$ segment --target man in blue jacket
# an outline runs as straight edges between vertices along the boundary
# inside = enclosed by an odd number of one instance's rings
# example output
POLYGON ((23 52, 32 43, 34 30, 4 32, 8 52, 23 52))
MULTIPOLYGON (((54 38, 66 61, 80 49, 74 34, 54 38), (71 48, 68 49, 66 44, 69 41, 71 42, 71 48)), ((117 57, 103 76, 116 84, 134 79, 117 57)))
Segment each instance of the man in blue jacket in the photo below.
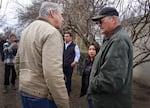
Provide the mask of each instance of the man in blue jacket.
POLYGON ((119 16, 119 14, 115 8, 109 7, 105 7, 99 12, 99 16, 93 17, 92 20, 97 23, 100 28, 102 34, 104 34, 104 38, 103 43, 100 50, 95 59, 93 64, 91 73, 90 78, 90 82, 87 95, 88 95, 88 98, 91 98, 93 102, 94 108, 131 108, 132 103, 131 100, 131 95, 132 75, 133 51, 131 41, 128 34, 122 29, 118 16, 119 16))

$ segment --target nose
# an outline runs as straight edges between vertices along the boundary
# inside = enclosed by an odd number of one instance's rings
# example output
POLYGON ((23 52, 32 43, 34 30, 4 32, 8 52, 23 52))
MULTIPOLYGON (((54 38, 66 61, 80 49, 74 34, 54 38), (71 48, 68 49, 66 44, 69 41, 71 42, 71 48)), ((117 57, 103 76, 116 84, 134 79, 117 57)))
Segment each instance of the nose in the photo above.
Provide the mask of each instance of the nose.
POLYGON ((62 18, 62 24, 64 24, 64 18, 62 18))
POLYGON ((62 17, 62 22, 64 22, 64 17, 62 17))

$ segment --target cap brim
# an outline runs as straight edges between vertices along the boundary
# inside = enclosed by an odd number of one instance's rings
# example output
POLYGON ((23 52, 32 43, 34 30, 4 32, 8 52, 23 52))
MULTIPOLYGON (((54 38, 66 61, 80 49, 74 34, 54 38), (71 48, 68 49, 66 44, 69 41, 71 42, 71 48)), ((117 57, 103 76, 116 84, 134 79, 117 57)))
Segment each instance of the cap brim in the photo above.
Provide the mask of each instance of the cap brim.
POLYGON ((104 17, 106 17, 104 15, 100 15, 98 16, 92 17, 92 21, 97 21, 103 18, 104 17))

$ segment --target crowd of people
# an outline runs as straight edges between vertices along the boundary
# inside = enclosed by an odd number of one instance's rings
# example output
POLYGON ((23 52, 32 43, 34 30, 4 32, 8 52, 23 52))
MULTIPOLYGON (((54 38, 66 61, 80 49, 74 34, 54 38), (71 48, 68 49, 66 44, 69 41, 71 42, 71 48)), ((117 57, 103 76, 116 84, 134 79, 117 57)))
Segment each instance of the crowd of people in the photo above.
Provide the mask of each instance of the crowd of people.
MULTIPOLYGON (((76 65, 79 61, 80 57, 80 51, 78 45, 74 43, 72 38, 73 34, 67 31, 63 35, 64 39, 63 40, 62 35, 59 31, 64 21, 63 14, 63 8, 59 4, 51 2, 43 2, 40 9, 38 18, 34 21, 23 31, 19 42, 15 40, 17 38, 15 34, 10 34, 8 41, 4 36, 0 41, 1 59, 5 63, 4 84, 4 93, 8 93, 8 87, 10 84, 12 89, 16 90, 15 81, 17 75, 19 78, 19 91, 21 99, 22 108, 70 108, 69 101, 71 93, 72 86, 72 78, 73 70, 76 65), (11 74, 11 82, 9 80, 11 74)), ((82 76, 80 97, 85 96, 86 94, 89 108, 131 108, 132 104, 132 100, 131 99, 132 95, 131 91, 132 81, 132 67, 133 51, 131 41, 127 32, 122 29, 121 24, 119 18, 119 13, 115 8, 111 7, 103 7, 99 12, 98 16, 92 17, 92 21, 96 23, 100 28, 101 33, 105 36, 101 46, 95 42, 90 44, 88 48, 88 52, 87 57, 84 58, 82 76)))

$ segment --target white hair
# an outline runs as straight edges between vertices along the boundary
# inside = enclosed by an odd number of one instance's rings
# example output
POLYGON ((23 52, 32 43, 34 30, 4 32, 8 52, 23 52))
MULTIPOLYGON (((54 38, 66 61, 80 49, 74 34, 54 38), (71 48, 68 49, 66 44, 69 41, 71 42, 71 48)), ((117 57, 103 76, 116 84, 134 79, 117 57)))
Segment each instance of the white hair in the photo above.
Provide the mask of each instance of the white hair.
POLYGON ((61 11, 59 10, 63 10, 61 6, 59 4, 51 2, 43 2, 39 11, 39 16, 41 17, 45 17, 49 16, 51 10, 55 11, 56 12, 61 11))
POLYGON ((117 15, 116 17, 119 22, 120 22, 120 19, 117 15))

